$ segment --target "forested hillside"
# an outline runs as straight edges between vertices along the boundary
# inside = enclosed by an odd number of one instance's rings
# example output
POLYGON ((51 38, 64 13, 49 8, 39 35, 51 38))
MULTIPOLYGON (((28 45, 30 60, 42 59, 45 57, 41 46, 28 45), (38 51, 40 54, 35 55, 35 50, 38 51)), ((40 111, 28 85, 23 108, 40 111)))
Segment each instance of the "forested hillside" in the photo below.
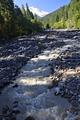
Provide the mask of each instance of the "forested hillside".
POLYGON ((71 0, 69 4, 62 7, 55 11, 50 14, 49 14, 42 19, 44 26, 50 27, 49 26, 52 28, 80 28, 80 0, 71 0))
POLYGON ((41 23, 36 20, 33 15, 32 12, 31 13, 28 6, 26 3, 26 7, 22 6, 22 8, 19 8, 19 7, 15 5, 13 0, 0 0, 0 38, 6 38, 13 37, 21 35, 27 34, 38 31, 41 29, 41 23))

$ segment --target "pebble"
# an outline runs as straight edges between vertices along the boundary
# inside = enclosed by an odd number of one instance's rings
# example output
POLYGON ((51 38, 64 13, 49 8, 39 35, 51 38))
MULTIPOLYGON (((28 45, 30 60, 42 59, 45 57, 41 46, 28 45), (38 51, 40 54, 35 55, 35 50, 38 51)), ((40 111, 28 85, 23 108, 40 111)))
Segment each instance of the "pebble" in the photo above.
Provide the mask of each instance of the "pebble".
MULTIPOLYGON (((3 88, 6 84, 10 84, 15 79, 19 72, 23 65, 24 66, 30 58, 37 55, 46 47, 45 45, 46 43, 48 48, 49 46, 49 49, 57 49, 57 47, 60 51, 60 55, 55 61, 54 58, 51 62, 51 69, 52 75, 51 73, 50 79, 56 78, 57 82, 53 81, 53 87, 55 87, 55 95, 60 95, 63 97, 67 98, 74 108, 77 108, 73 111, 78 110, 79 112, 80 102, 80 75, 68 75, 68 77, 65 73, 63 77, 63 73, 65 72, 69 69, 75 69, 80 66, 80 45, 79 40, 77 40, 80 36, 78 33, 80 31, 60 31, 58 32, 52 32, 58 37, 54 39, 56 40, 51 39, 47 39, 39 40, 41 39, 35 40, 26 40, 22 39, 13 42, 4 46, 3 45, 1 49, 0 47, 0 88, 3 88), (66 47, 66 44, 68 44, 68 42, 76 45, 66 47), (63 70, 63 72, 61 75, 58 71, 63 70), (62 47, 63 45, 65 49, 61 50, 62 47), (75 41, 75 40, 78 41, 78 45, 75 41), (40 45, 38 46, 39 41, 40 41, 40 45), (66 40, 70 39, 67 42, 66 40), (73 39, 74 39, 74 43, 73 43, 73 39), (63 42, 62 40, 63 38, 63 42), (50 43, 51 41, 51 45, 50 43)), ((1 113, 7 115, 12 118, 9 118, 9 120, 16 120, 16 118, 14 114, 16 114, 20 113, 20 111, 16 109, 17 110, 9 110, 8 106, 7 108, 6 106, 4 110, 3 108, 3 113, 1 113)), ((34 120, 34 118, 30 116, 29 116, 24 120, 34 120)), ((14 108, 16 108, 18 103, 15 100, 14 104, 14 108)), ((18 86, 16 83, 13 87, 13 88, 17 88, 18 86)), ((72 116, 72 114, 70 114, 69 117, 70 119, 72 116)), ((79 72, 78 70, 77 72, 79 72)), ((1 95, 1 91, 0 93, 1 95)), ((1 117, 0 119, 2 119, 1 117)), ((51 87, 52 89, 52 86, 51 87)))

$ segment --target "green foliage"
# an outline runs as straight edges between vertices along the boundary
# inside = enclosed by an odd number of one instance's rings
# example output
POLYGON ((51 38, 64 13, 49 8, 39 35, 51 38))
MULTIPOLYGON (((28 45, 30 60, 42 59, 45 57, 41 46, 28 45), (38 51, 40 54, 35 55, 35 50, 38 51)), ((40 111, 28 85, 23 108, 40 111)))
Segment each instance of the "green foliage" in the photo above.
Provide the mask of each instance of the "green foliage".
POLYGON ((26 14, 28 19, 34 19, 33 13, 30 11, 28 5, 26 3, 26 14))
POLYGON ((0 37, 6 38, 11 37, 19 36, 20 35, 29 34, 36 31, 36 32, 42 29, 42 25, 39 21, 35 21, 34 15, 33 14, 29 9, 28 5, 26 3, 26 7, 25 8, 22 4, 22 9, 21 9, 17 6, 15 6, 13 0, 0 0, 0 37), (36 22, 33 22, 34 21, 36 22))
POLYGON ((80 19, 80 0, 71 0, 71 2, 67 5, 62 7, 48 15, 42 18, 42 22, 44 25, 45 27, 48 22, 52 28, 80 28, 80 21, 79 23, 80 19))
POLYGON ((3 32, 4 37, 5 36, 10 35, 8 36, 12 36, 14 28, 14 24, 13 26, 14 22, 14 4, 12 0, 1 0, 0 3, 0 15, 2 16, 3 22, 4 20, 4 25, 2 25, 3 23, 1 22, 1 25, 3 30, 2 29, 3 32), (13 29, 12 30, 12 28, 13 28, 13 29))
POLYGON ((46 27, 47 30, 48 28, 49 30, 50 26, 47 22, 46 27))
POLYGON ((61 29, 66 28, 66 22, 63 20, 60 21, 55 23, 53 27, 57 29, 61 29))
POLYGON ((22 10, 23 16, 24 16, 28 19, 30 20, 35 18, 34 17, 33 13, 29 10, 28 4, 26 4, 26 8, 23 4, 22 6, 22 10))
POLYGON ((43 26, 41 22, 36 19, 32 20, 33 25, 32 29, 33 27, 34 32, 38 32, 42 30, 42 26, 43 26))

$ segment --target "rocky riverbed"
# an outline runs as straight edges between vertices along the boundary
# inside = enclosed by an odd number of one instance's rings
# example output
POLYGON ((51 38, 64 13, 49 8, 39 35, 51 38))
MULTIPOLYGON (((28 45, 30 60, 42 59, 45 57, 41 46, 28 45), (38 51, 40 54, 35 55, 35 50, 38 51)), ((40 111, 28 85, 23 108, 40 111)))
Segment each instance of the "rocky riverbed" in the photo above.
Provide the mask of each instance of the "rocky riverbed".
POLYGON ((60 31, 54 30, 56 31, 46 31, 43 33, 38 34, 30 37, 25 36, 19 38, 13 42, 4 46, 1 46, 0 51, 0 86, 1 90, 0 95, 0 120, 54 120, 80 120, 80 31, 78 30, 69 30, 71 31, 64 30, 66 31, 58 30, 60 31), (8 84, 3 90, 2 88, 7 84, 8 84))

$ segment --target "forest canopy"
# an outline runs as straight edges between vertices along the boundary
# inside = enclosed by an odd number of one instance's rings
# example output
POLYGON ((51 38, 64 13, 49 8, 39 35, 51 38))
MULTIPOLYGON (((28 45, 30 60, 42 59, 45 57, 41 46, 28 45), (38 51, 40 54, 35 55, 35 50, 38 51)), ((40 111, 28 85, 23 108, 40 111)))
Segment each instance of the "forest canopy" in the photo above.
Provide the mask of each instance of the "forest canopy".
POLYGON ((42 24, 35 18, 33 14, 29 9, 28 5, 26 3, 26 7, 25 8, 22 4, 22 8, 19 8, 19 7, 15 5, 13 0, 0 0, 0 38, 5 38, 14 37, 26 34, 28 34, 39 31, 42 29, 42 24))
POLYGON ((57 29, 61 28, 59 29, 63 28, 62 29, 66 28, 70 29, 70 28, 74 29, 78 28, 76 29, 80 29, 80 0, 71 0, 69 4, 64 6, 53 12, 49 14, 43 18, 42 17, 42 21, 45 27, 47 26, 45 25, 49 24, 50 27, 53 28, 59 28, 57 29))

